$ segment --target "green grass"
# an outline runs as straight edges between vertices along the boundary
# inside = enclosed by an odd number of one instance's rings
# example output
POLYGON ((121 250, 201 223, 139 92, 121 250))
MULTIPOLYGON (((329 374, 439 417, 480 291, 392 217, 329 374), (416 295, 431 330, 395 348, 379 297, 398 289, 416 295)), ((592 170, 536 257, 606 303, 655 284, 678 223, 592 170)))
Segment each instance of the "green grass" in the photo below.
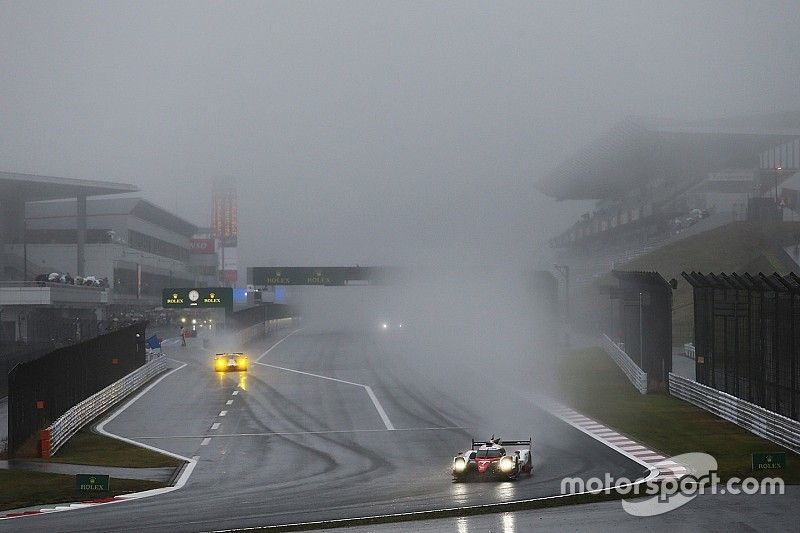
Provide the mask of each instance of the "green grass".
POLYGON ((673 293, 673 341, 677 344, 691 341, 693 328, 692 288, 681 276, 682 271, 740 273, 747 272, 752 274, 777 272, 785 274, 793 267, 784 263, 776 252, 776 246, 785 244, 800 232, 798 225, 790 222, 768 227, 759 226, 745 222, 733 222, 726 225, 672 243, 622 265, 619 270, 634 271, 657 271, 667 280, 674 278, 679 281, 678 289, 673 293))
POLYGON ((39 505, 81 501, 90 499, 103 498, 123 494, 164 487, 164 483, 152 481, 123 479, 112 478, 110 482, 110 491, 86 493, 75 489, 75 476, 13 470, 0 470, 0 510, 6 510, 39 505))
POLYGON ((727 479, 734 476, 759 478, 780 475, 787 483, 800 484, 800 456, 688 403, 663 393, 652 393, 645 395, 638 393, 619 369, 599 347, 563 354, 559 367, 559 381, 563 401, 583 413, 659 451, 672 455, 690 452, 705 452, 715 457, 718 462, 720 478, 727 479), (772 452, 787 451, 787 470, 766 472, 751 470, 751 454, 755 452, 772 452))
POLYGON ((82 430, 75 435, 49 460, 37 459, 38 461, 60 463, 123 467, 176 467, 181 464, 180 460, 86 430, 82 430))

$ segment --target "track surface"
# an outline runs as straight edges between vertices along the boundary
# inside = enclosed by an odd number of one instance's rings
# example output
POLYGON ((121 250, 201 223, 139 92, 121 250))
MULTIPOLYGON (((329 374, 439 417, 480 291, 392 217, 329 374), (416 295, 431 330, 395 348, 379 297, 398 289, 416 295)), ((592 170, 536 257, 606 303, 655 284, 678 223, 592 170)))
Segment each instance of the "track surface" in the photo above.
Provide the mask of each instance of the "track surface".
MULTIPOLYGON (((634 478, 643 474, 642 468, 506 390, 486 391, 489 386, 474 369, 463 371, 441 365, 428 354, 417 354, 401 336, 357 332, 304 330, 283 339, 260 360, 270 366, 253 364, 247 373, 217 374, 211 370, 209 354, 196 343, 186 348, 172 346, 166 350, 171 357, 188 365, 167 377, 105 427, 108 431, 189 457, 198 455, 198 464, 186 486, 179 491, 138 501, 0 522, 0 530, 29 531, 195 531, 330 519, 504 501, 558 494, 562 476, 603 476, 604 472, 634 478), (453 452, 468 447, 471 436, 484 438, 493 433, 509 438, 534 436, 534 475, 512 482, 453 484, 448 471, 453 452), (372 389, 375 403, 363 386, 372 389)), ((252 361, 273 345, 276 339, 261 340, 248 347, 252 361)))

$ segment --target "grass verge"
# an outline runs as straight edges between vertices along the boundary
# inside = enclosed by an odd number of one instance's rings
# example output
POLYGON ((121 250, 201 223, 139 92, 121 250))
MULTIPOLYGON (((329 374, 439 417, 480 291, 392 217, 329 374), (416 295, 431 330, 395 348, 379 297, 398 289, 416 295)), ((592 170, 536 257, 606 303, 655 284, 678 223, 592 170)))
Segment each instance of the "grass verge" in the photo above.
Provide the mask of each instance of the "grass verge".
POLYGON ((111 478, 110 491, 86 493, 75 489, 75 476, 13 470, 0 470, 0 510, 6 510, 37 505, 46 505, 59 503, 83 501, 89 499, 104 498, 134 492, 164 487, 164 483, 152 481, 111 478))
POLYGON ((639 394, 609 357, 599 348, 591 348, 563 355, 559 367, 559 378, 562 401, 586 415, 662 452, 671 455, 689 452, 705 452, 715 457, 718 463, 718 474, 722 479, 752 477, 757 478, 780 476, 789 484, 800 484, 800 456, 684 401, 672 397, 665 393, 639 394), (755 452, 772 452, 785 451, 787 455, 787 469, 779 471, 751 471, 751 454, 755 452))
POLYGON ((51 459, 35 459, 44 462, 122 467, 176 467, 181 464, 180 460, 143 448, 87 430, 83 430, 75 434, 51 459))

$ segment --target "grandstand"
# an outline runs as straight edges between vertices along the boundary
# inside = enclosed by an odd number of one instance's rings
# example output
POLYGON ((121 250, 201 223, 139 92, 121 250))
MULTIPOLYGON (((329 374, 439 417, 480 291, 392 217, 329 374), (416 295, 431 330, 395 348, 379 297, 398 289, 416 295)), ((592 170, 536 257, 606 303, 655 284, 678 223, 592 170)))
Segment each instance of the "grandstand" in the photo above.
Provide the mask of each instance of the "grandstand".
MULTIPOLYGON (((800 196, 794 184, 800 181, 800 111, 708 121, 683 121, 642 118, 629 118, 609 130, 560 164, 536 183, 537 189, 558 200, 594 200, 594 209, 550 240, 558 263, 569 265, 572 278, 569 285, 571 296, 595 288, 608 272, 661 247, 721 226, 753 217, 755 202, 778 214, 772 219, 795 218, 800 210, 800 196)), ((579 301, 569 305, 575 315, 581 313, 579 301)))

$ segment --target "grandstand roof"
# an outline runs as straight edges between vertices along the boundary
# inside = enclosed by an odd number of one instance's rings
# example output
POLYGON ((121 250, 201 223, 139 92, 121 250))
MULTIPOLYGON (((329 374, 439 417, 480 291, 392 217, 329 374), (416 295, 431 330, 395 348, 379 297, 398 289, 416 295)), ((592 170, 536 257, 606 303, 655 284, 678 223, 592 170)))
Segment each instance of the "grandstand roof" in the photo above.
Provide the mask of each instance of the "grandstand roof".
MULTIPOLYGON (((131 215, 177 233, 184 236, 190 237, 196 233, 198 229, 196 225, 144 199, 136 197, 104 197, 100 198, 92 198, 87 201, 87 216, 114 215, 131 215)), ((39 218, 55 218, 59 217, 74 218, 76 209, 76 199, 58 199, 49 201, 33 202, 28 204, 28 218, 32 220, 39 218)))
POLYGON ((668 179, 706 176, 708 172, 724 168, 758 168, 758 154, 770 148, 800 136, 800 112, 695 122, 641 118, 629 118, 615 126, 562 163, 536 183, 536 188, 555 199, 598 199, 615 197, 643 182, 642 177, 661 177, 668 179))
POLYGON ((33 175, 9 172, 0 172, 0 197, 23 199, 27 201, 63 198, 74 198, 78 196, 90 196, 136 192, 140 189, 136 186, 128 184, 111 182, 33 175))

